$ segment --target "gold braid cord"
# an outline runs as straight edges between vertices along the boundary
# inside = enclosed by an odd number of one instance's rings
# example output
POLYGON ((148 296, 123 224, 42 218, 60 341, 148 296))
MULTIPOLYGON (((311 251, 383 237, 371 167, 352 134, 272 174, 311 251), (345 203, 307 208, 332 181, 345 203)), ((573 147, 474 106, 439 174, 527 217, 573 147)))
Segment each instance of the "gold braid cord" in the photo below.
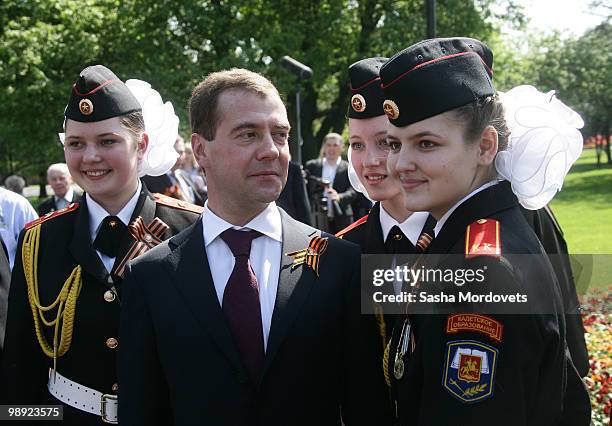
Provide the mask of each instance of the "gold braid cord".
POLYGON ((38 282, 38 256, 41 226, 37 225, 26 231, 23 242, 22 253, 23 268, 27 286, 29 303, 33 314, 35 332, 39 343, 45 355, 54 359, 54 363, 69 350, 72 339, 76 304, 82 285, 81 266, 77 265, 63 285, 59 295, 53 303, 47 306, 42 306, 40 302, 38 282), (55 328, 52 346, 47 341, 43 332, 43 326, 55 328), (55 317, 52 321, 48 321, 43 314, 56 308, 57 310, 55 317))
POLYGON ((386 383, 389 388, 391 387, 391 383, 389 375, 389 371, 388 367, 390 351, 391 341, 389 341, 385 348, 383 358, 383 368, 384 378, 386 383))
POLYGON ((383 350, 383 365, 385 380, 388 386, 390 387, 390 380, 388 374, 388 360, 390 340, 387 338, 386 327, 383 310, 381 304, 375 303, 373 307, 380 334, 383 350))

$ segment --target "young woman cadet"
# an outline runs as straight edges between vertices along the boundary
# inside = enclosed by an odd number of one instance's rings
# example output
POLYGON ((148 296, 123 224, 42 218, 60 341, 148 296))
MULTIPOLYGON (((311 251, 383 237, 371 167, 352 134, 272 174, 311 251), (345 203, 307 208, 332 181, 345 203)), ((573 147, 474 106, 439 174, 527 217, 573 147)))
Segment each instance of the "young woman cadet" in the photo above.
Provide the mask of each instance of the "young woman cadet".
MULTIPOLYGON (((558 282, 541 245, 520 211, 516 191, 522 202, 538 209, 555 194, 546 183, 548 166, 556 167, 547 150, 557 139, 543 140, 543 149, 533 149, 527 160, 545 181, 531 180, 533 192, 528 197, 523 194, 525 175, 501 173, 508 158, 508 133, 503 107, 491 81, 492 52, 483 44, 473 38, 427 39, 398 53, 381 67, 380 74, 385 99, 383 107, 390 121, 387 137, 389 171, 400 180, 407 208, 414 211, 429 211, 437 220, 434 238, 420 264, 430 270, 450 271, 455 278, 463 271, 480 272, 485 279, 477 284, 444 279, 422 280, 412 288, 418 302, 407 304, 403 325, 394 332, 389 362, 397 413, 401 425, 529 425, 588 424, 588 399, 566 355, 565 325, 558 282), (582 398, 585 404, 563 405, 567 391, 582 398), (495 302, 492 295, 503 295, 516 303, 495 302), (429 302, 420 298, 422 293, 439 296, 429 302), (478 297, 462 301, 459 297, 470 292, 478 297), (511 180, 499 181, 499 174, 511 180)), ((564 177, 571 163, 562 165, 564 177)))
MULTIPOLYGON (((387 163, 386 134, 388 121, 382 107, 384 98, 380 85, 379 69, 386 62, 387 58, 375 57, 361 60, 351 65, 348 69, 352 96, 348 112, 349 122, 349 178, 353 188, 375 202, 369 214, 339 232, 337 236, 358 244, 364 254, 418 254, 431 238, 435 221, 428 213, 408 211, 405 206, 405 201, 398 180, 392 178, 387 171, 387 163)), ((394 320, 392 316, 379 313, 377 319, 381 340, 381 358, 390 338, 394 320)))
POLYGON ((173 147, 179 127, 171 103, 163 104, 160 95, 145 82, 130 79, 127 85, 105 66, 95 65, 83 70, 72 87, 65 113, 65 134, 61 135, 66 161, 74 180, 86 192, 81 205, 75 203, 30 223, 21 234, 18 255, 11 282, 5 349, 2 365, 2 404, 63 404, 63 425, 93 425, 117 422, 117 385, 116 358, 121 343, 117 340, 121 299, 121 284, 125 263, 187 227, 198 218, 199 207, 150 193, 138 178, 145 174, 162 174, 170 168, 177 157, 173 147))

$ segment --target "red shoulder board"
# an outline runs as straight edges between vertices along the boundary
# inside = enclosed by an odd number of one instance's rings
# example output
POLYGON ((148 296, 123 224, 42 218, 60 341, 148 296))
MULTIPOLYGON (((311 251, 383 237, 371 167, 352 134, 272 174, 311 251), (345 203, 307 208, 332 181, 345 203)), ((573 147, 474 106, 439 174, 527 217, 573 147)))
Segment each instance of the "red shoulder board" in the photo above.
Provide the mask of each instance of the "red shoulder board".
POLYGON ((67 213, 74 211, 79 207, 79 203, 71 203, 64 208, 51 212, 50 212, 30 222, 25 225, 25 229, 29 229, 34 227, 47 221, 53 218, 58 217, 67 213))
POLYGON ((336 233, 335 236, 339 238, 342 238, 345 234, 363 224, 367 221, 368 215, 365 215, 359 219, 342 230, 336 233))
POLYGON ((159 193, 155 193, 154 195, 155 202, 163 205, 178 209, 192 212, 200 214, 204 211, 204 207, 200 206, 181 200, 176 199, 159 193))
POLYGON ((501 256, 500 222, 491 218, 487 219, 480 219, 467 226, 465 238, 465 254, 466 258, 471 258, 479 256, 492 256, 498 258, 501 256))

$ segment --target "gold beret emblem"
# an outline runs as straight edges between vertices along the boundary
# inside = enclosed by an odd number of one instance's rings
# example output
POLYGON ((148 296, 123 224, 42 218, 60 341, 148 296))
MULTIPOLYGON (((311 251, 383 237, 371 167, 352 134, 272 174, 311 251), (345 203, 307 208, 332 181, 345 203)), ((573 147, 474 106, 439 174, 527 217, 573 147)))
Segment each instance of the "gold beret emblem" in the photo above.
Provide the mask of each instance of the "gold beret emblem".
POLYGON ((366 107, 366 103, 365 99, 362 95, 358 94, 356 94, 352 96, 351 101, 352 108, 357 112, 362 112, 364 111, 366 107))
POLYGON ((383 109, 385 113, 388 117, 390 119, 397 119, 399 116, 399 109, 396 103, 391 100, 385 100, 383 104, 383 109))
POLYGON ((92 102, 88 99, 82 99, 79 103, 79 108, 80 112, 84 115, 91 115, 93 112, 93 106, 92 102))

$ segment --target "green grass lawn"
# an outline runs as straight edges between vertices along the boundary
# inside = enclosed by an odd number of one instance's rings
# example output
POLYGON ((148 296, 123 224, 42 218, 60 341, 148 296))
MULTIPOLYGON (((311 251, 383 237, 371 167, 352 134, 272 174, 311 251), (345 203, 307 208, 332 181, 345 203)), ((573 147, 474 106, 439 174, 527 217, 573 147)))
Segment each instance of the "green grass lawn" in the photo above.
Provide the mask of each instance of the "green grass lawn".
POLYGON ((573 259, 581 265, 584 272, 579 279, 579 288, 584 290, 586 285, 601 287, 606 287, 612 283, 612 166, 605 164, 599 170, 596 166, 595 150, 589 149, 584 151, 581 157, 574 165, 565 180, 562 190, 551 202, 551 207, 563 229, 570 253, 595 255, 590 257, 579 255, 573 259))

